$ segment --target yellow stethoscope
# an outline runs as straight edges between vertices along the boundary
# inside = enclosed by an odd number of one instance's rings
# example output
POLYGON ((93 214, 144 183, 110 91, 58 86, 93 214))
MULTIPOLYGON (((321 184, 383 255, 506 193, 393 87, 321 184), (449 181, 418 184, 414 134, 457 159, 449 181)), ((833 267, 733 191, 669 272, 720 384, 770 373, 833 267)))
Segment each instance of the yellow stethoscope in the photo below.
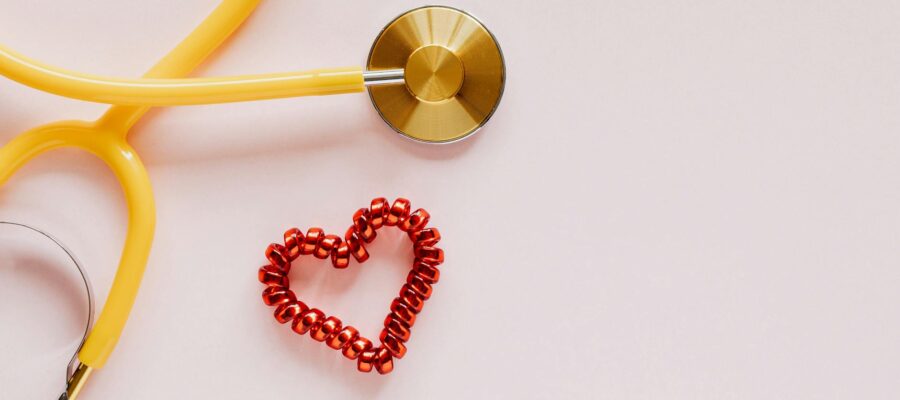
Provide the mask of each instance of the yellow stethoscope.
POLYGON ((429 143, 446 143, 466 138, 484 125, 494 112, 501 98, 505 82, 505 64, 497 41, 481 22, 465 12, 450 7, 428 6, 412 10, 391 21, 379 34, 370 51, 366 68, 341 68, 257 75, 208 78, 184 78, 228 37, 254 10, 260 0, 223 0, 221 4, 183 41, 140 79, 110 78, 67 71, 35 61, 0 45, 0 74, 36 89, 68 97, 113 105, 96 121, 61 121, 37 127, 19 135, 0 149, 0 186, 25 164, 44 152, 63 147, 81 148, 103 160, 114 173, 123 189, 129 210, 128 230, 119 266, 105 305, 77 355, 77 365, 67 375, 67 387, 61 398, 74 399, 93 370, 103 366, 117 343, 132 307, 143 275, 153 239, 155 223, 155 206, 148 174, 137 153, 127 142, 128 132, 150 107, 218 103, 368 91, 374 105, 384 120, 396 131, 412 139, 429 143))

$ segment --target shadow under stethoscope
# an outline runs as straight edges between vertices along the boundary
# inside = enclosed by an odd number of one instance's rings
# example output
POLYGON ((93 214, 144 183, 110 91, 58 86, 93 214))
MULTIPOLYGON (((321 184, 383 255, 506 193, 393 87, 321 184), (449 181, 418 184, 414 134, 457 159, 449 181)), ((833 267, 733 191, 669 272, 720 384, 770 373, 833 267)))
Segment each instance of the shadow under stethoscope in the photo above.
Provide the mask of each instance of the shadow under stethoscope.
POLYGON ((88 296, 83 279, 66 251, 40 232, 26 226, 0 222, 0 327, 0 340, 4 363, 17 367, 0 369, 0 386, 5 398, 56 398, 65 387, 64 370, 82 341, 91 312, 88 306, 88 296))
MULTIPOLYGON (((309 109, 303 109, 303 104, 280 105, 262 115, 253 115, 252 111, 236 117, 233 125, 221 132, 215 141, 185 139, 191 132, 193 121, 178 123, 176 129, 184 132, 163 132, 164 138, 154 137, 155 146, 148 146, 146 129, 160 129, 154 126, 159 119, 155 117, 169 111, 162 109, 152 109, 145 118, 135 126, 130 136, 132 144, 148 166, 194 164, 223 161, 240 163, 242 159, 254 159, 266 156, 280 156, 303 157, 321 152, 330 153, 339 158, 354 146, 363 149, 371 146, 371 140, 384 140, 399 152, 422 160, 447 160, 457 158, 469 150, 480 138, 483 133, 479 132, 461 141, 445 144, 432 144, 416 142, 396 132, 385 124, 369 103, 368 97, 359 96, 358 103, 352 110, 352 117, 348 118, 338 111, 322 113, 318 105, 311 105, 309 109), (327 124, 336 118, 344 118, 339 123, 327 124), (295 105, 302 110, 292 109, 295 105)), ((305 99, 292 99, 287 102, 302 103, 305 99)), ((223 113, 234 109, 226 108, 223 113)))

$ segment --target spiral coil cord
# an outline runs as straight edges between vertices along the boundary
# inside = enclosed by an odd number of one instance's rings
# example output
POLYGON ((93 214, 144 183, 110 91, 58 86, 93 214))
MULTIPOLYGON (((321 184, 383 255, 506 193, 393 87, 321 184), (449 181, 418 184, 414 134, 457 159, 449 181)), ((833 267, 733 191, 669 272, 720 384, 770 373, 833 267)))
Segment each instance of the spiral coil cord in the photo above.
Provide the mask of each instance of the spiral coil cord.
POLYGON ((273 315, 278 323, 284 324, 291 322, 291 329, 300 336, 309 333, 311 338, 341 352, 348 359, 356 362, 358 371, 366 373, 376 370, 380 374, 388 374, 394 370, 394 359, 403 358, 407 351, 406 343, 409 339, 418 314, 432 294, 432 286, 438 282, 440 274, 438 268, 444 261, 444 251, 434 246, 442 239, 437 228, 427 226, 431 215, 423 209, 412 210, 409 200, 400 197, 391 204, 383 196, 372 200, 369 208, 361 208, 353 215, 353 223, 346 232, 343 242, 339 236, 327 234, 319 227, 310 228, 305 235, 297 228, 291 228, 284 233, 284 244, 271 243, 264 252, 269 263, 259 269, 257 279, 267 287, 261 295, 266 306, 275 307, 273 315), (384 321, 384 328, 379 335, 380 345, 376 347, 372 340, 361 336, 357 328, 344 324, 337 316, 327 316, 324 312, 301 301, 290 288, 291 263, 302 255, 310 255, 323 260, 330 258, 335 269, 349 268, 351 256, 360 264, 370 259, 365 246, 375 240, 378 230, 384 226, 394 226, 407 233, 413 245, 414 262, 398 295, 391 303, 390 310, 384 321))
POLYGON ((26 224, 7 221, 0 221, 0 225, 4 225, 24 228, 38 234, 51 241, 58 247, 63 250, 75 266, 84 284, 87 293, 88 301, 88 316, 83 335, 67 366, 66 375, 66 380, 63 386, 62 395, 59 399, 68 399, 65 390, 67 384, 74 374, 78 366, 78 360, 77 355, 83 346, 90 331, 93 325, 95 308, 93 288, 86 270, 69 248, 56 238, 48 233, 42 230, 26 224))

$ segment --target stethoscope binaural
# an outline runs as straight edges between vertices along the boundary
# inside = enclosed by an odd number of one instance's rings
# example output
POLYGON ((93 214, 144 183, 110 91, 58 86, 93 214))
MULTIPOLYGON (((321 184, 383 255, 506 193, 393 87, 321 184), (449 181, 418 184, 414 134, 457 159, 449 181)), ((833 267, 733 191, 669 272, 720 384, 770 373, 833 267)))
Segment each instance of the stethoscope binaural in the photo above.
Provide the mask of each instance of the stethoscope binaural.
POLYGON ((95 121, 61 121, 34 128, 17 136, 0 149, 0 186, 31 159, 50 150, 66 147, 80 148, 102 159, 115 174, 124 192, 129 211, 129 223, 119 268, 103 309, 77 355, 75 366, 68 376, 68 386, 61 398, 75 399, 93 370, 103 366, 118 341, 133 304, 147 262, 155 228, 155 205, 149 178, 138 154, 126 140, 130 129, 151 107, 218 103, 368 91, 373 104, 384 121, 399 133, 413 140, 428 143, 449 143, 469 137, 490 119, 501 99, 505 83, 505 63, 497 41, 482 23, 467 13, 450 7, 426 6, 406 12, 389 23, 378 35, 370 51, 365 69, 356 67, 228 77, 184 78, 228 37, 254 10, 260 0, 223 0, 219 6, 183 41, 140 79, 111 78, 68 71, 41 63, 0 46, 0 74, 36 89, 68 97, 113 105, 95 121))

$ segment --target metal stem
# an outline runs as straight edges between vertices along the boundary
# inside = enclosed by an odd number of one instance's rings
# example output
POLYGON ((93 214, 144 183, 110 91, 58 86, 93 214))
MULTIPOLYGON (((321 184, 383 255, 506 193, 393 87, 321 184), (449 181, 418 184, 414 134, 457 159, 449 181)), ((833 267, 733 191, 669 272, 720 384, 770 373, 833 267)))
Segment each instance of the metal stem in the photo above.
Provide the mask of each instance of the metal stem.
POLYGON ((363 71, 364 82, 366 86, 385 85, 401 84, 405 83, 404 74, 404 69, 393 69, 391 70, 367 71, 363 71))

